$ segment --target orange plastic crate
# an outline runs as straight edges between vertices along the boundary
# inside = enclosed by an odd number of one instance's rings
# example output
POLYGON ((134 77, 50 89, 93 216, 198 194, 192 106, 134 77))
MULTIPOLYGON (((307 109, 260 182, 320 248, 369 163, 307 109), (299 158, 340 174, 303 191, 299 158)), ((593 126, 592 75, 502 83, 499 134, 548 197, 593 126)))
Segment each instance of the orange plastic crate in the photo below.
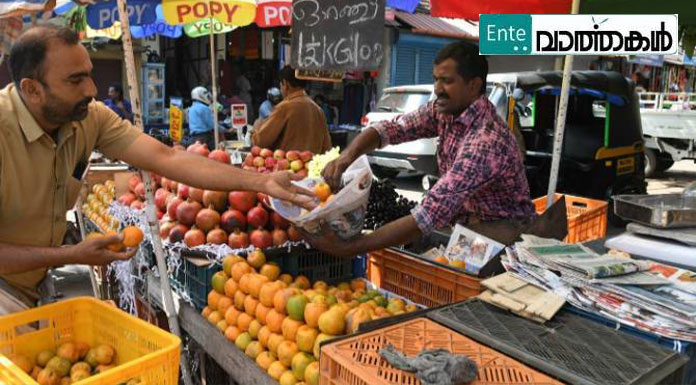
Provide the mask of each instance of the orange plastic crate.
POLYGON ((415 374, 396 369, 379 356, 379 350, 389 344, 410 357, 415 356, 425 349, 433 349, 442 348, 459 355, 465 355, 477 363, 479 376, 469 384, 480 385, 486 384, 539 385, 555 385, 561 383, 517 361, 434 322, 425 318, 417 318, 406 322, 325 345, 321 348, 320 365, 320 385, 385 385, 390 384, 421 385, 415 374))
POLYGON ((432 307, 462 301, 482 293, 481 279, 464 273, 459 273, 426 260, 399 253, 391 249, 384 249, 368 253, 368 263, 367 276, 369 280, 379 287, 427 307, 432 307))
MULTIPOLYGON (((565 195, 568 226, 568 236, 563 240, 567 243, 580 243, 602 238, 606 236, 607 224, 608 202, 569 195, 565 195)), ((534 200, 535 209, 537 214, 542 214, 546 209, 547 198, 544 196, 534 200)), ((554 194, 554 202, 558 201, 565 194, 554 194)))
POLYGON ((143 385, 178 385, 180 354, 180 338, 91 297, 78 297, 0 317, 0 385, 39 385, 35 381, 2 354, 18 353, 34 359, 38 353, 44 350, 53 350, 63 342, 74 341, 81 341, 93 346, 103 343, 111 344, 116 350, 116 367, 72 384, 77 385, 113 385, 127 382, 131 379, 139 379, 143 385), (19 334, 17 327, 40 322, 47 326, 34 331, 19 334))

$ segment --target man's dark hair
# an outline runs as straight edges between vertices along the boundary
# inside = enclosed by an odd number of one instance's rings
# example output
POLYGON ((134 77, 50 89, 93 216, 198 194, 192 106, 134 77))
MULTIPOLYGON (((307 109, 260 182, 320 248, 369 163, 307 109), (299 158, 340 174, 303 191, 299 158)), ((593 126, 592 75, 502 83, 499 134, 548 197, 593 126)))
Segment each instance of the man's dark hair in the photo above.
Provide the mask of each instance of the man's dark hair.
POLYGON ((109 88, 113 88, 119 95, 121 99, 124 99, 123 89, 121 85, 117 83, 111 84, 109 88))
POLYGON ((291 86, 295 88, 306 88, 306 80, 297 79, 295 76, 295 70, 291 66, 287 65, 281 69, 280 77, 281 81, 284 80, 291 86))
POLYGON ((477 46, 471 43, 465 42, 456 42, 448 45, 441 49, 437 54, 434 61, 436 65, 440 64, 446 60, 452 58, 457 64, 457 72, 464 78, 468 80, 478 77, 482 79, 481 94, 485 94, 486 84, 486 79, 488 71, 488 65, 486 57, 480 54, 477 46))
POLYGON ((29 29, 22 34, 13 45, 10 52, 9 62, 10 74, 15 85, 19 90, 21 80, 25 78, 36 79, 43 83, 43 64, 49 44, 55 40, 66 45, 72 45, 79 44, 79 39, 77 34, 68 28, 49 24, 29 29))

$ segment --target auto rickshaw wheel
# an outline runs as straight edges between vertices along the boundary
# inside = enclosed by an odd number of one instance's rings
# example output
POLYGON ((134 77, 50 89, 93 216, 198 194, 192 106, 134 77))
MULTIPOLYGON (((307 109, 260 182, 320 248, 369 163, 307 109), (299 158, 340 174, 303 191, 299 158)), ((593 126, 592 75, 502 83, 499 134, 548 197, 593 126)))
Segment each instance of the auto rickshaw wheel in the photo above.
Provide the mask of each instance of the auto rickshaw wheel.
POLYGON ((671 158, 661 157, 663 158, 658 158, 657 168, 657 172, 662 172, 666 171, 673 166, 675 162, 671 158))
POLYGON ((650 178, 654 176, 658 171, 658 158, 657 154, 654 150, 650 149, 645 149, 645 177, 650 178))

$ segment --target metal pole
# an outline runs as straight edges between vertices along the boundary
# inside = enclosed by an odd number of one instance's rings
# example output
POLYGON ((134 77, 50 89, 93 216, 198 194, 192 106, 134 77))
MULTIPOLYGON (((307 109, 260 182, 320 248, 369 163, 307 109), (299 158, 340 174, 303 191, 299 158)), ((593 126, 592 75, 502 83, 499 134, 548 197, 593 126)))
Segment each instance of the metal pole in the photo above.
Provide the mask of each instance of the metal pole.
MULTIPOLYGON (((181 334, 171 288, 169 284, 168 275, 165 260, 155 208, 153 191, 149 171, 141 171, 141 176, 146 189, 146 214, 152 240, 154 252, 160 277, 164 309, 167 315, 171 331, 181 338, 181 334)), ((128 14, 126 10, 126 0, 117 0, 122 30, 122 40, 132 107, 134 123, 139 129, 143 129, 140 98, 133 52, 132 39, 129 24, 128 14)), ((180 364, 183 380, 186 385, 192 385, 186 354, 182 353, 180 364)))
MULTIPOLYGON (((556 122, 551 169, 547 195, 547 209, 554 203, 554 195, 556 190, 562 152, 569 92, 573 63, 574 55, 566 55, 565 58, 559 107, 556 122)), ((573 0, 571 14, 578 14, 580 4, 580 0, 573 0)))
POLYGON ((215 19, 211 19, 210 28, 210 34, 209 38, 210 44, 211 75, 212 87, 212 94, 213 100, 211 104, 211 108, 213 115, 214 127, 215 145, 215 149, 219 148, 218 116, 216 105, 217 103, 217 64, 214 39, 215 37, 214 32, 214 28, 213 23, 215 23, 215 19))

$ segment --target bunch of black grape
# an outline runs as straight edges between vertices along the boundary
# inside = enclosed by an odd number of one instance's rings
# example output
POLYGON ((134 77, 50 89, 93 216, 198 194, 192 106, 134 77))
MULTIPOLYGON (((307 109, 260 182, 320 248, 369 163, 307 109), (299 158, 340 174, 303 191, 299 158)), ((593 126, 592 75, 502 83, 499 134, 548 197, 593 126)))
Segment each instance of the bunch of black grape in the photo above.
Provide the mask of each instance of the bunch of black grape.
POLYGON ((374 230, 392 221, 408 215, 417 203, 406 198, 400 195, 396 192, 395 187, 391 181, 386 180, 374 181, 371 186, 366 216, 363 229, 374 230))

